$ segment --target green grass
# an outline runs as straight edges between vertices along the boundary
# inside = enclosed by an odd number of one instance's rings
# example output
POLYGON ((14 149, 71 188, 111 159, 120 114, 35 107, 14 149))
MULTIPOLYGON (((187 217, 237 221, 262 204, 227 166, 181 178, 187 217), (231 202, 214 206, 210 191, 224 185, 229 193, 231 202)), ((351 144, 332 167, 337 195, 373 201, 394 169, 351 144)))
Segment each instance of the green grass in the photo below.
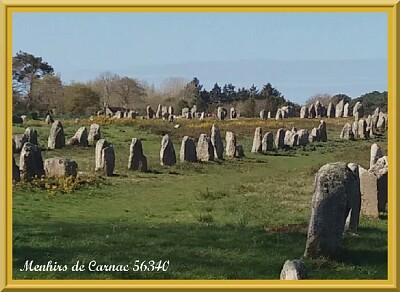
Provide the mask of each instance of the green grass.
MULTIPOLYGON (((249 152, 255 127, 262 126, 264 132, 272 130, 275 136, 277 126, 311 128, 318 125, 318 121, 294 119, 281 122, 250 119, 235 121, 217 122, 223 134, 228 130, 234 130, 245 150, 245 158, 193 164, 179 163, 171 168, 159 165, 159 154, 161 135, 170 133, 178 158, 181 137, 188 135, 197 139, 200 133, 210 133, 210 122, 179 120, 180 128, 175 130, 171 124, 161 121, 119 121, 117 125, 102 125, 102 136, 115 145, 117 176, 104 178, 102 183, 85 186, 72 193, 52 193, 21 184, 15 185, 13 193, 13 278, 20 279, 277 279, 285 260, 300 258, 304 252, 313 188, 314 174, 323 164, 336 161, 355 162, 367 168, 369 164, 369 150, 372 143, 378 141, 386 153, 386 136, 357 141, 340 141, 338 137, 345 120, 327 119, 328 143, 315 143, 289 151, 272 151, 266 154, 253 154, 249 152), (127 264, 132 266, 135 260, 170 260, 168 272, 20 272, 26 260, 33 260, 37 264, 45 264, 50 260, 71 266, 77 261, 87 263, 94 259, 101 264, 127 264), (132 172, 127 170, 130 140, 134 137, 142 138, 143 148, 149 164, 149 173, 132 172)), ((358 236, 345 235, 344 240, 344 254, 337 260, 305 260, 311 279, 387 279, 387 221, 361 218, 358 236)), ((75 159, 81 171, 94 171, 94 147, 82 148, 73 147, 50 151, 43 149, 43 158, 62 156, 75 159)), ((50 127, 40 122, 30 124, 39 131, 41 145, 45 145, 50 127)), ((78 124, 68 121, 63 124, 68 138, 82 125, 89 126, 88 120, 78 124)), ((13 126, 14 133, 22 133, 25 127, 13 126)))

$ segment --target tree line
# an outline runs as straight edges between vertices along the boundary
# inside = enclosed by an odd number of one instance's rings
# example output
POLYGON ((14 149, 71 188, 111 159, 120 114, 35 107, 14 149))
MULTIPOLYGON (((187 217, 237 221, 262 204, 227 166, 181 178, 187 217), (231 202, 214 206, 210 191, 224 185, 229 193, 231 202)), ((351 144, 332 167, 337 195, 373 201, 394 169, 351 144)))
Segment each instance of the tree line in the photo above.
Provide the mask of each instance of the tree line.
MULTIPOLYGON (((249 88, 237 87, 231 83, 220 85, 216 82, 211 90, 206 90, 198 78, 194 77, 191 81, 180 78, 169 78, 163 81, 159 88, 132 77, 122 76, 108 72, 102 73, 95 79, 87 82, 73 82, 67 85, 62 83, 61 76, 54 73, 54 68, 41 58, 25 52, 19 51, 13 58, 13 113, 19 114, 38 113, 42 115, 51 112, 61 115, 91 115, 108 105, 134 110, 144 113, 146 106, 150 105, 156 107, 159 103, 173 105, 178 112, 184 107, 191 107, 195 105, 199 111, 213 112, 220 105, 228 107, 233 105, 240 111, 242 116, 252 117, 257 116, 260 110, 264 109, 274 114, 278 108, 289 104, 299 111, 300 105, 286 99, 282 93, 268 82, 259 89, 253 84, 249 88)), ((373 92, 354 99, 342 94, 331 96, 327 94, 318 94, 309 98, 306 103, 310 103, 319 100, 324 104, 337 101, 343 98, 347 101, 355 102, 359 100, 364 101, 364 107, 375 107, 378 103, 382 109, 387 105, 387 93, 373 92)))

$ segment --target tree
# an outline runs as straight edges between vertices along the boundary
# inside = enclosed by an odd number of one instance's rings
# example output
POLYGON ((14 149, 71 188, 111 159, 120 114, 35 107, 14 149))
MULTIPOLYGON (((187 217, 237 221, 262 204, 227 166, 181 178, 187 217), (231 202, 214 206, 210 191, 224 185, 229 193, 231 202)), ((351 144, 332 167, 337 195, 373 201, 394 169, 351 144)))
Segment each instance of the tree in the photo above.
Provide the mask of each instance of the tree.
POLYGON ((64 108, 63 93, 63 87, 61 79, 59 75, 53 75, 47 74, 41 79, 37 79, 33 81, 31 96, 33 102, 32 109, 36 110, 40 112, 49 112, 55 109, 62 113, 64 108))
POLYGON ((31 110, 33 106, 32 93, 32 88, 36 79, 40 79, 47 74, 54 74, 54 68, 46 62, 43 61, 41 57, 37 57, 31 54, 25 52, 19 51, 13 58, 12 62, 13 84, 13 91, 17 92, 26 99, 26 106, 28 110, 31 110))
POLYGON ((278 108, 282 106, 286 101, 283 95, 275 88, 269 83, 265 84, 260 92, 259 97, 260 99, 264 99, 265 100, 265 104, 264 109, 268 111, 275 112, 276 112, 278 108))
POLYGON ((108 105, 112 105, 113 102, 115 102, 115 97, 113 101, 113 96, 115 93, 115 82, 121 78, 117 75, 110 72, 102 72, 104 73, 100 73, 98 77, 96 78, 92 84, 92 89, 93 89, 100 93, 100 100, 104 107, 108 105))
POLYGON ((183 99, 187 100, 189 104, 196 104, 196 103, 200 96, 200 93, 203 87, 203 85, 200 85, 200 84, 199 80, 195 77, 194 76, 193 80, 186 84, 186 85, 184 88, 183 93, 182 95, 183 99))
POLYGON ((253 84, 252 85, 249 89, 248 92, 249 90, 249 94, 250 98, 257 99, 258 97, 258 91, 257 87, 253 84))
POLYGON ((351 100, 351 97, 347 96, 349 95, 343 94, 338 94, 334 95, 331 99, 331 102, 336 105, 337 104, 343 99, 344 101, 344 103, 349 102, 350 104, 351 100))
POLYGON ((144 104, 145 89, 144 89, 137 80, 129 77, 124 77, 115 81, 115 93, 124 108, 135 108, 139 104, 144 104))
POLYGON ((230 83, 229 84, 225 84, 222 90, 223 100, 225 102, 229 102, 227 103, 234 101, 236 97, 235 86, 230 83))
POLYGON ((83 83, 74 83, 69 85, 64 88, 64 93, 66 98, 64 106, 65 108, 65 112, 71 114, 79 114, 81 115, 90 114, 100 108, 99 101, 100 103, 100 94, 92 89, 87 85, 83 83))
MULTIPOLYGON (((327 106, 332 100, 333 99, 331 95, 327 93, 318 93, 311 96, 306 100, 305 104, 308 108, 311 104, 315 104, 317 100, 318 101, 323 105, 325 105, 327 106)), ((335 106, 340 100, 340 99, 336 102, 334 102, 335 106)))
POLYGON ((357 101, 358 101, 362 102, 364 109, 365 113, 370 114, 378 107, 382 110, 382 111, 387 112, 388 100, 388 94, 386 91, 382 92, 377 91, 373 91, 362 95, 351 101, 350 105, 352 108, 357 101))
POLYGON ((210 92, 210 102, 212 103, 216 103, 221 102, 222 96, 222 90, 218 83, 215 83, 211 91, 210 92))

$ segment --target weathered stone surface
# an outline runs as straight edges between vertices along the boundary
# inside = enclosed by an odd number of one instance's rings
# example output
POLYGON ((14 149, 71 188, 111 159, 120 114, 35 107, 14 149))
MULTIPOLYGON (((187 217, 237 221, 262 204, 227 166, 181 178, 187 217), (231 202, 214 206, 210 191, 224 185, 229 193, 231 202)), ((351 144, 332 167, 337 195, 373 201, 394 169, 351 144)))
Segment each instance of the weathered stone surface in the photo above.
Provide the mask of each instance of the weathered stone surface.
POLYGON ((309 136, 309 142, 319 142, 321 138, 320 137, 320 133, 318 128, 313 128, 309 136))
POLYGON ((145 155, 143 153, 143 149, 142 144, 140 139, 136 138, 132 138, 132 140, 130 146, 130 153, 128 163, 128 169, 130 170, 142 172, 147 172, 148 170, 147 163, 147 159, 145 155))
POLYGON ((20 156, 20 161, 19 166, 21 177, 26 180, 29 180, 37 176, 39 177, 44 175, 43 161, 40 148, 37 145, 27 142, 23 145, 20 156))
POLYGON ((209 137, 205 134, 201 134, 198 141, 196 149, 197 155, 197 159, 200 161, 213 161, 214 159, 214 148, 209 137))
POLYGON ((20 152, 22 149, 23 145, 27 142, 27 138, 25 134, 16 134, 18 135, 13 135, 12 137, 15 144, 15 152, 20 152))
POLYGON ((350 123, 346 123, 343 128, 340 135, 340 139, 350 140, 354 140, 354 134, 352 129, 352 125, 350 123))
POLYGON ((92 145, 97 141, 101 139, 101 134, 100 127, 99 125, 94 123, 95 124, 91 124, 89 131, 88 138, 88 142, 91 146, 92 145))
POLYGON ((184 137, 182 140, 180 152, 180 161, 185 162, 183 161, 190 162, 197 162, 197 156, 196 147, 195 143, 193 139, 187 136, 184 136, 184 137))
POLYGON ((44 165, 45 175, 48 177, 61 177, 76 176, 77 174, 78 165, 77 165, 76 161, 66 158, 56 157, 54 158, 49 158, 44 161, 44 165))
POLYGON ((327 140, 327 132, 326 125, 325 121, 321 120, 319 125, 318 127, 320 139, 320 141, 325 142, 327 142, 328 138, 327 140))
POLYGON ((359 101, 358 100, 354 106, 353 111, 353 116, 359 118, 365 117, 364 116, 364 108, 361 102, 359 101))
POLYGON ((315 106, 316 118, 321 118, 323 115, 323 109, 321 104, 318 100, 315 102, 315 106))
POLYGON ((211 141, 214 148, 214 157, 219 159, 223 159, 223 155, 224 149, 222 141, 222 139, 219 128, 216 124, 213 124, 212 128, 211 129, 211 141))
POLYGON ((323 165, 315 176, 314 193, 312 200, 312 212, 308 232, 305 252, 304 257, 316 258, 320 256, 329 257, 335 257, 340 253, 342 245, 342 237, 345 225, 345 221, 351 209, 353 214, 357 214, 356 205, 357 196, 359 193, 359 184, 354 174, 345 163, 340 162, 323 165))
POLYGON ((376 175, 361 167, 359 167, 359 172, 360 186, 362 201, 361 205, 361 209, 362 215, 374 218, 379 218, 378 203, 378 180, 376 175))
POLYGON ((37 131, 33 128, 27 127, 24 133, 24 134, 26 138, 26 142, 29 142, 33 144, 38 145, 38 135, 37 131))
POLYGON ((302 108, 301 106, 300 113, 300 117, 301 119, 306 118, 308 118, 309 115, 308 108, 304 106, 302 108))
POLYGON ((370 156, 370 170, 376 162, 377 162, 377 160, 383 156, 383 153, 381 147, 377 144, 375 143, 371 145, 370 156))
POLYGON ((14 157, 13 155, 12 157, 12 178, 13 182, 19 182, 20 180, 20 172, 19 168, 16 164, 14 157))
POLYGON ((278 149, 283 149, 285 145, 285 137, 286 131, 284 129, 280 128, 280 130, 279 128, 275 137, 275 147, 278 149))
POLYGON ((225 139, 226 141, 226 149, 225 149, 227 158, 228 157, 235 157, 236 147, 236 137, 234 133, 230 131, 228 131, 227 130, 225 139))
POLYGON ((316 117, 316 113, 315 106, 316 105, 312 104, 309 106, 308 113, 308 117, 310 118, 314 118, 316 117))
POLYGON ((46 124, 51 125, 54 121, 52 117, 50 116, 52 115, 47 115, 45 120, 46 124))
POLYGON ((67 145, 77 145, 85 147, 89 146, 88 145, 88 135, 86 127, 83 127, 79 128, 73 137, 69 140, 68 139, 67 145))
POLYGON ((267 119, 271 119, 271 111, 269 111, 268 110, 267 119))
POLYGON ((347 101, 344 105, 343 116, 344 117, 349 117, 349 104, 347 101))
POLYGON ((119 119, 124 118, 124 112, 120 111, 118 111, 114 114, 114 118, 115 118, 119 119))
POLYGON ((50 130, 50 134, 48 138, 48 148, 51 149, 60 149, 65 146, 65 137, 63 128, 62 123, 58 120, 56 120, 52 125, 51 129, 50 130))
POLYGON ((150 119, 152 119, 154 115, 154 112, 152 108, 150 107, 152 106, 147 106, 146 109, 147 118, 150 119))
POLYGON ((261 110, 260 113, 260 119, 265 120, 267 119, 267 114, 266 110, 261 110))
POLYGON ((197 111, 197 105, 193 105, 193 106, 190 111, 192 117, 193 119, 196 115, 197 111))
POLYGON ((287 146, 292 146, 291 143, 292 145, 292 140, 293 132, 288 130, 285 131, 284 141, 284 145, 287 146))
POLYGON ((159 104, 158 105, 155 116, 157 119, 161 119, 162 117, 162 106, 163 105, 159 104))
POLYGON ((174 115, 174 110, 173 106, 169 106, 168 109, 169 116, 170 115, 174 115))
POLYGON ((252 148, 251 152, 253 153, 262 152, 262 137, 263 139, 262 133, 262 129, 261 127, 257 127, 255 130, 255 134, 254 135, 252 148))
POLYGON ((167 134, 163 136, 161 143, 160 157, 160 161, 161 165, 171 166, 172 165, 176 164, 176 156, 173 144, 171 140, 170 139, 168 134, 167 134))
POLYGON ((362 119, 361 118, 358 122, 358 137, 362 139, 368 138, 367 125, 366 121, 362 119))
POLYGON ((346 165, 348 166, 348 167, 352 172, 357 182, 358 190, 358 192, 354 194, 352 207, 349 213, 348 214, 345 225, 345 230, 347 230, 353 232, 357 232, 358 228, 361 206, 361 195, 360 186, 359 169, 359 165, 355 163, 350 163, 346 165))
POLYGON ((378 118, 376 126, 377 129, 380 133, 384 132, 387 127, 387 121, 384 114, 381 112, 380 111, 378 118))
POLYGON ((369 171, 375 175, 376 175, 377 179, 378 193, 378 211, 380 212, 387 211, 388 189, 388 160, 387 156, 381 156, 377 161, 372 167, 369 171))
POLYGON ((286 260, 281 271, 280 276, 280 280, 298 280, 307 279, 307 271, 305 265, 302 261, 298 260, 286 260))
POLYGON ((231 107, 230 112, 230 119, 236 119, 237 117, 237 112, 235 108, 233 107, 231 107))
POLYGON ((327 109, 327 117, 330 118, 335 118, 335 107, 333 103, 331 102, 330 102, 327 109))
POLYGON ((299 146, 304 146, 308 144, 309 142, 309 133, 307 129, 301 129, 297 131, 298 137, 298 142, 299 146))
POLYGON ((281 109, 277 109, 276 115, 275 118, 276 120, 283 119, 283 114, 281 109))
POLYGON ((336 118, 343 117, 344 104, 344 100, 343 99, 336 105, 335 110, 335 116, 336 118))
POLYGON ((355 139, 356 138, 359 136, 358 131, 359 123, 356 121, 354 121, 352 125, 352 131, 355 139))
POLYGON ((237 145, 235 149, 235 157, 237 158, 241 158, 245 156, 244 154, 244 150, 242 145, 237 145))
POLYGON ((273 142, 274 144, 273 136, 272 132, 268 132, 263 136, 262 143, 262 152, 271 151, 273 150, 273 142))
POLYGON ((95 171, 102 172, 108 176, 112 176, 113 174, 114 169, 115 165, 115 155, 113 145, 109 143, 104 139, 99 139, 96 144, 95 155, 95 171))

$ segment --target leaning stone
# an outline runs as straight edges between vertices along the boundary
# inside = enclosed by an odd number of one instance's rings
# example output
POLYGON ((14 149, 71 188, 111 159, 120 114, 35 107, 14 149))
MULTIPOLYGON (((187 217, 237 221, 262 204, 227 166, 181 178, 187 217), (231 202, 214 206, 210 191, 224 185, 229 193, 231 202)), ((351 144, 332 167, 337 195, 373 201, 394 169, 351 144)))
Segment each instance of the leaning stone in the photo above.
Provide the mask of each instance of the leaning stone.
POLYGON ((354 140, 354 134, 352 129, 352 125, 350 123, 346 123, 343 128, 340 135, 340 139, 350 140, 354 140))
POLYGON ((364 117, 364 108, 361 102, 359 101, 357 101, 353 109, 353 116, 356 117, 360 118, 364 117))
POLYGON ((236 147, 236 137, 234 133, 227 130, 225 139, 226 141, 226 156, 229 157, 235 157, 236 147))
POLYGON ((29 180, 35 177, 35 176, 40 177, 44 175, 43 161, 40 148, 36 145, 28 142, 23 145, 20 156, 20 161, 19 165, 21 177, 26 180, 29 180))
POLYGON ((65 137, 63 128, 62 123, 58 120, 56 120, 52 125, 51 129, 50 130, 50 134, 48 138, 48 148, 51 149, 60 149, 65 146, 65 137))
POLYGON ((167 134, 163 136, 161 143, 160 157, 160 161, 161 165, 171 166, 172 165, 176 164, 176 156, 173 144, 171 140, 170 139, 168 134, 167 134))
POLYGON ((15 152, 20 152, 22 150, 23 146, 27 142, 27 138, 25 134, 16 134, 18 135, 13 135, 13 137, 12 137, 15 144, 15 152))
POLYGON ((101 135, 100 126, 97 124, 91 124, 89 131, 88 138, 88 142, 91 146, 92 145, 97 141, 101 139, 101 135))
POLYGON ((281 129, 278 129, 275 139, 275 147, 278 149, 283 149, 285 145, 285 137, 286 131, 284 129, 280 128, 281 129))
POLYGON ((280 280, 298 280, 307 279, 307 271, 305 265, 302 261, 298 260, 286 260, 281 271, 280 276, 280 280))
POLYGON ((187 136, 185 136, 182 140, 182 142, 180 152, 180 161, 185 162, 183 161, 190 162, 197 162, 197 158, 196 147, 195 143, 193 139, 187 136))
POLYGON ((274 144, 273 136, 272 132, 268 132, 263 136, 262 143, 262 152, 271 151, 273 148, 273 142, 274 144))
POLYGON ((223 159, 223 155, 224 149, 220 132, 219 127, 215 124, 214 123, 211 129, 211 141, 213 145, 214 149, 214 157, 215 157, 219 159, 223 159))
POLYGON ((370 168, 371 170, 373 166, 377 161, 377 160, 383 156, 383 153, 381 147, 377 144, 375 143, 371 145, 370 156, 370 168))
POLYGON ((69 140, 68 139, 67 145, 73 146, 71 145, 77 145, 85 147, 89 146, 88 145, 88 135, 86 127, 82 127, 80 128, 79 128, 73 137, 69 140))
POLYGON ((314 194, 312 200, 312 206, 311 217, 308 232, 304 258, 317 258, 321 256, 330 258, 335 257, 341 252, 342 244, 342 238, 345 225, 345 221, 349 212, 353 209, 352 214, 359 214, 360 210, 356 210, 357 205, 356 200, 359 193, 359 184, 353 172, 347 167, 346 163, 340 162, 323 165, 315 175, 314 194))
POLYGON ((141 140, 137 138, 132 138, 132 141, 130 145, 130 153, 128 163, 128 169, 131 170, 142 172, 146 172, 148 171, 147 164, 147 159, 145 155, 143 154, 143 150, 141 140))
POLYGON ((344 101, 343 99, 336 105, 335 110, 335 117, 338 118, 343 116, 344 105, 344 101))
POLYGON ((78 166, 76 162, 72 160, 65 158, 55 157, 57 158, 49 158, 44 161, 44 167, 45 173, 47 177, 61 177, 76 176, 77 174, 77 170, 78 166))
POLYGON ((257 127, 255 131, 254 137, 253 139, 253 143, 251 152, 255 153, 262 152, 262 129, 261 127, 257 127))
POLYGON ((343 113, 343 117, 349 117, 349 104, 347 101, 344 105, 343 113))
POLYGON ((197 159, 200 161, 213 161, 214 159, 214 148, 209 137, 205 134, 201 134, 199 138, 196 150, 197 154, 197 159))

